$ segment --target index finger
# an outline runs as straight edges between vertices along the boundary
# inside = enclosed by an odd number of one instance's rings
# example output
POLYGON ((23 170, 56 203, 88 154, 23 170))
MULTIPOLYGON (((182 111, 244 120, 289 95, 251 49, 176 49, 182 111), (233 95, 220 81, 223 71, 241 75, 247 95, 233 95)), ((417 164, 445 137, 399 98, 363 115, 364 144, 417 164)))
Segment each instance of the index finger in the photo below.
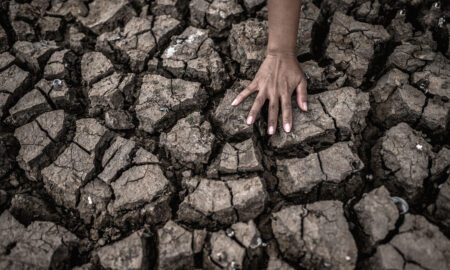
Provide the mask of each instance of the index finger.
POLYGON ((240 104, 243 100, 257 90, 257 84, 255 80, 254 80, 242 91, 239 93, 233 101, 231 105, 236 106, 240 104))

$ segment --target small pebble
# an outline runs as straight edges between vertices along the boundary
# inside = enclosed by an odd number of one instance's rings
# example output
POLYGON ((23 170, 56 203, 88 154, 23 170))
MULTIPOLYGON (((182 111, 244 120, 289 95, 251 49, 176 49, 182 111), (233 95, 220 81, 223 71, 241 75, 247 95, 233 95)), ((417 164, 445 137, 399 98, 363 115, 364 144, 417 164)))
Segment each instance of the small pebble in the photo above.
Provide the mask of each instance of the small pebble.
POLYGON ((53 81, 53 85, 55 86, 59 86, 58 87, 62 85, 62 81, 59 79, 54 79, 53 81))
POLYGON ((259 236, 256 240, 256 243, 254 243, 250 244, 250 248, 253 249, 255 249, 262 245, 262 240, 259 236))
POLYGON ((183 171, 182 174, 183 178, 188 178, 192 176, 192 171, 190 170, 185 170, 187 171, 183 171))
POLYGON ((444 19, 446 18, 442 17, 440 18, 439 18, 438 22, 438 26, 439 28, 443 28, 446 20, 444 19))
POLYGON ((15 179, 10 180, 10 184, 14 187, 18 187, 20 184, 18 180, 14 178, 15 179))
POLYGON ((98 245, 100 246, 104 246, 105 244, 105 240, 102 238, 98 240, 98 245))
POLYGON ((218 252, 216 255, 219 261, 222 261, 226 259, 226 254, 223 252, 218 252))
POLYGON ((352 160, 352 165, 354 168, 358 168, 360 164, 360 161, 358 160, 354 160, 353 162, 352 160))
POLYGON ((391 198, 398 208, 400 210, 400 214, 404 214, 408 212, 409 208, 409 206, 408 204, 403 198, 394 196, 391 198))
POLYGON ((302 211, 303 211, 302 215, 305 216, 307 216, 309 212, 307 208, 302 207, 302 211))
POLYGON ((162 106, 158 109, 161 111, 169 112, 169 108, 164 106, 162 106))
POLYGON ((419 84, 419 88, 422 90, 426 89, 428 84, 430 83, 426 80, 422 80, 419 84))

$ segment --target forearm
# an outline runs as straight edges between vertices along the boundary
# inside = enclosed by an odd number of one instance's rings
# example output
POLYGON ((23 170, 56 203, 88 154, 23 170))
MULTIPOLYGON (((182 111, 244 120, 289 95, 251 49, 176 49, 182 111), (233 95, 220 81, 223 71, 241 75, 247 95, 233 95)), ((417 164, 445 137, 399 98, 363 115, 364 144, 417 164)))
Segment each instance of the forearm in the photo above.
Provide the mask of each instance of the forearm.
POLYGON ((267 54, 295 54, 298 28, 301 5, 302 0, 268 0, 269 35, 267 50, 267 54))

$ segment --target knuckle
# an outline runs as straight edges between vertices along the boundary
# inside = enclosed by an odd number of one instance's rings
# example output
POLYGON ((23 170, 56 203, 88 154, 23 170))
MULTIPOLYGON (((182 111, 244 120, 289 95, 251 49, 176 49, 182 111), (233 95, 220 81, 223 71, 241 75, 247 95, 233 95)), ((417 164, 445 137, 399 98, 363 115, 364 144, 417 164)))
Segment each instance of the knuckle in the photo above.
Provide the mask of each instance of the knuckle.
POLYGON ((284 110, 283 113, 283 118, 284 122, 290 122, 291 116, 291 112, 288 110, 284 110))
POLYGON ((269 105, 269 111, 274 114, 278 114, 278 106, 276 105, 269 105))
POLYGON ((267 85, 265 88, 265 89, 270 97, 273 98, 275 98, 280 95, 279 94, 276 87, 274 87, 267 85))
POLYGON ((278 113, 276 113, 272 111, 270 113, 269 111, 268 119, 268 123, 274 125, 272 124, 276 123, 278 117, 278 113))
POLYGON ((288 106, 283 106, 283 114, 286 115, 290 114, 291 112, 291 106, 290 105, 288 106))
POLYGON ((265 101, 265 97, 261 95, 258 95, 255 99, 255 103, 258 104, 263 104, 265 101))
POLYGON ((278 107, 276 103, 274 102, 273 102, 269 104, 269 109, 270 111, 274 111, 278 110, 278 107))
POLYGON ((284 98, 282 101, 282 106, 287 109, 288 108, 292 107, 291 106, 291 102, 290 98, 284 98))
POLYGON ((290 94, 289 93, 288 89, 283 87, 284 88, 280 88, 279 92, 281 96, 286 97, 290 94))
POLYGON ((281 84, 281 88, 285 90, 285 91, 289 91, 288 90, 290 84, 287 78, 285 78, 282 82, 281 84))
POLYGON ((266 75, 262 75, 261 78, 260 77, 262 83, 266 84, 270 84, 271 82, 271 77, 266 75))

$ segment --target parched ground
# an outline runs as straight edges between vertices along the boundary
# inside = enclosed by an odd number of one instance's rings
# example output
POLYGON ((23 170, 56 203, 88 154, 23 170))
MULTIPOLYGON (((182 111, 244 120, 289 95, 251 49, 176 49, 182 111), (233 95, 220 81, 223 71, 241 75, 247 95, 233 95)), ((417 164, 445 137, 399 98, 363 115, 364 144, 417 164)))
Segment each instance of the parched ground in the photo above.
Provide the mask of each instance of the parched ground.
POLYGON ((288 134, 279 129, 274 136, 267 136, 266 107, 253 126, 245 125, 245 119, 255 97, 250 97, 237 108, 229 106, 233 99, 252 79, 264 58, 268 27, 266 2, 262 0, 8 0, 0 2, 0 269, 364 269, 441 270, 450 269, 450 50, 449 31, 450 7, 448 1, 408 0, 303 0, 298 36, 297 54, 308 79, 309 112, 302 112, 293 103, 293 131, 288 134))

